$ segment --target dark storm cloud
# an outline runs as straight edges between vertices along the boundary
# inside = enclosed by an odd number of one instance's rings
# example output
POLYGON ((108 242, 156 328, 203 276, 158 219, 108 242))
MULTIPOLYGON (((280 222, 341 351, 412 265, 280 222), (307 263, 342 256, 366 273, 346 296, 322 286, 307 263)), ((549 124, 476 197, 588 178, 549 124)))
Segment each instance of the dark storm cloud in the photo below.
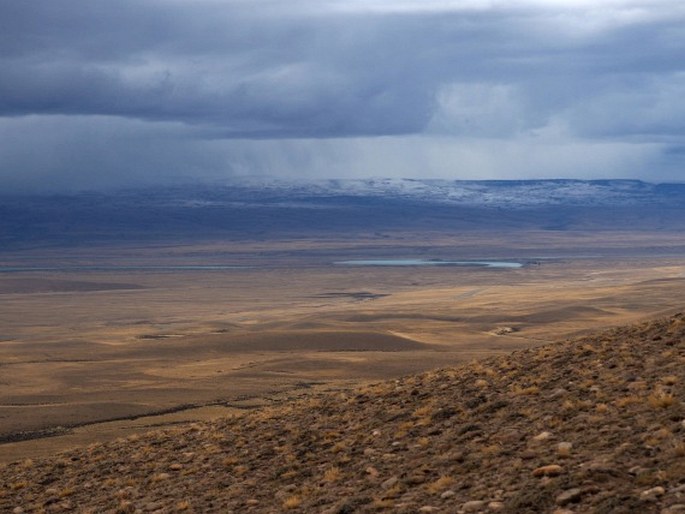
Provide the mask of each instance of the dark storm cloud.
POLYGON ((175 120, 218 127, 224 136, 324 136, 418 132, 429 118, 433 84, 424 82, 417 57, 400 53, 407 43, 391 44, 398 34, 411 38, 412 26, 405 27, 407 20, 391 23, 391 41, 378 41, 384 24, 355 15, 325 16, 311 12, 287 13, 269 3, 170 2, 88 2, 18 2, 4 13, 0 89, 0 113, 7 115, 42 114, 90 114, 123 116, 152 120, 175 120))
POLYGON ((177 174, 214 176, 252 168, 269 173, 346 173, 341 165, 368 171, 380 165, 385 150, 402 156, 392 169, 380 169, 374 174, 426 174, 499 177, 573 174, 572 164, 584 166, 574 174, 637 175, 648 179, 677 178, 668 149, 684 146, 685 94, 685 9, 679 1, 465 0, 313 0, 286 2, 262 0, 0 0, 0 133, 20 135, 0 142, 0 178, 35 177, 48 172, 58 183, 98 175, 93 184, 124 182, 143 173, 160 178, 177 174), (651 176, 626 163, 648 164, 655 161, 671 171, 651 176), (524 160, 518 167, 511 164, 511 154, 524 160), (594 161, 572 156, 589 152, 594 161), (489 154, 507 155, 501 162, 489 154))

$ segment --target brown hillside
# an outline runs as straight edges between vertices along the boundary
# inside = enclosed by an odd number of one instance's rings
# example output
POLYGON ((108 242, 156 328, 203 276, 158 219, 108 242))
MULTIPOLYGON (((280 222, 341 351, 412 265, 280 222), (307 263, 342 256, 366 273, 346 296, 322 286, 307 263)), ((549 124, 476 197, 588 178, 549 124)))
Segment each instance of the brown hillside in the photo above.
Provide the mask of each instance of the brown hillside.
POLYGON ((16 463, 0 468, 0 512, 299 512, 336 513, 371 512, 653 512, 666 514, 685 511, 685 315, 618 329, 590 337, 551 345, 377 385, 353 392, 325 395, 233 418, 135 437, 66 453, 48 460, 16 463))

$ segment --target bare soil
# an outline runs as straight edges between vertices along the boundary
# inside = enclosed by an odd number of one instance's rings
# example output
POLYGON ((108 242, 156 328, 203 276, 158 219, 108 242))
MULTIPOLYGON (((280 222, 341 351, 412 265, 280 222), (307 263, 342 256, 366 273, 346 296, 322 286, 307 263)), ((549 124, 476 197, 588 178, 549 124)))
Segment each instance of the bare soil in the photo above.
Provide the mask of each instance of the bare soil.
POLYGON ((681 255, 685 235, 677 233, 546 233, 506 234, 393 234, 349 239, 261 241, 49 249, 0 254, 1 266, 70 267, 69 271, 0 273, 0 462, 45 456, 84 444, 109 440, 184 420, 204 421, 247 406, 276 403, 323 390, 338 390, 531 347, 595 330, 676 312, 685 304, 685 256, 681 255), (385 257, 522 259, 526 267, 504 270, 449 267, 347 268, 331 265, 338 260, 385 257), (148 266, 192 263, 241 265, 246 268, 220 271, 97 271, 95 265, 148 266), (78 272, 78 264, 91 268, 78 272))

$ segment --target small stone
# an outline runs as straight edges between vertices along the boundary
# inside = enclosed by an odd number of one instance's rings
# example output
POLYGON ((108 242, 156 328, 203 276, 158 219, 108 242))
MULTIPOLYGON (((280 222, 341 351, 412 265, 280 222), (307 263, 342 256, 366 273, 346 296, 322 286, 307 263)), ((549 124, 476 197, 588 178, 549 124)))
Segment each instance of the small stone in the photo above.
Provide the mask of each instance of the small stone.
POLYGON ((557 398, 564 395, 568 393, 568 391, 566 389, 562 388, 557 388, 550 394, 550 398, 557 398))
POLYGON ((582 493, 581 489, 577 488, 573 488, 562 492, 556 497, 556 501, 557 505, 564 506, 570 503, 574 503, 580 500, 582 493))
POLYGON ((430 513, 439 511, 440 510, 436 507, 430 506, 421 506, 423 507, 419 508, 419 512, 424 513, 430 513))
POLYGON ((169 479, 171 475, 167 473, 160 473, 154 476, 155 481, 160 481, 169 479))
POLYGON ((476 512, 482 510, 485 505, 485 501, 476 500, 472 500, 463 504, 461 508, 464 512, 476 512))
POLYGON ((522 440, 522 436, 521 432, 513 429, 509 429, 501 432, 499 439, 503 443, 512 444, 522 440))
POLYGON ((610 474, 614 475, 618 474, 618 470, 610 465, 610 464, 603 460, 595 460, 582 463, 579 468, 584 471, 590 471, 594 472, 610 474))
POLYGON ((557 452, 559 456, 564 457, 568 457, 571 455, 571 451, 573 446, 572 443, 568 442, 562 442, 558 444, 557 448, 557 452))
POLYGON ((498 501, 490 501, 487 506, 490 511, 500 511, 504 510, 505 506, 504 502, 498 501))
POLYGON ((170 469, 176 471, 180 470, 184 467, 182 465, 178 463, 175 463, 170 465, 170 469))
POLYGON ((685 504, 675 504, 661 510, 661 514, 680 514, 684 512, 685 512, 685 504))
POLYGON ((379 474, 378 470, 375 467, 371 466, 370 466, 365 469, 365 472, 369 475, 373 477, 377 477, 379 474))
POLYGON ((381 435, 381 431, 376 429, 377 430, 373 430, 372 435, 377 437, 381 435))
POLYGON ((417 475, 412 475, 406 478, 405 481, 408 485, 418 485, 423 483, 426 481, 426 477, 423 475, 415 474, 417 475))
POLYGON ((634 476, 636 476, 645 472, 647 470, 646 469, 638 465, 637 465, 628 469, 628 473, 634 476))
POLYGON ((533 440, 538 441, 543 441, 548 439, 552 436, 552 432, 544 431, 539 434, 533 437, 533 440))
POLYGON ((552 512, 552 514, 575 514, 573 510, 562 508, 564 509, 557 509, 552 512))
POLYGON ((533 476, 539 477, 548 476, 557 476, 562 473, 563 468, 559 465, 554 464, 550 465, 542 466, 537 468, 532 472, 533 476))
POLYGON ((274 496, 276 499, 281 501, 286 499, 287 497, 292 496, 292 493, 296 490, 296 486, 293 484, 286 486, 281 489, 274 494, 274 496))
POLYGON ((25 510, 21 507, 17 507, 13 509, 12 513, 15 514, 24 514, 25 510))
POLYGON ((389 489, 396 485, 399 481, 400 480, 396 477, 394 476, 382 482, 381 487, 384 489, 389 489))
POLYGON ((644 491, 640 495, 641 499, 649 500, 654 499, 661 496, 665 494, 665 490, 662 486, 657 486, 644 491))
POLYGON ((526 460, 531 460, 537 457, 538 453, 534 451, 529 449, 525 449, 527 450, 522 451, 520 455, 521 459, 526 460))
POLYGON ((255 499, 249 499, 247 500, 246 501, 246 505, 254 506, 259 504, 259 500, 255 499))
POLYGON ((441 499, 445 499, 453 497, 456 495, 455 491, 451 490, 445 490, 440 496, 441 499))

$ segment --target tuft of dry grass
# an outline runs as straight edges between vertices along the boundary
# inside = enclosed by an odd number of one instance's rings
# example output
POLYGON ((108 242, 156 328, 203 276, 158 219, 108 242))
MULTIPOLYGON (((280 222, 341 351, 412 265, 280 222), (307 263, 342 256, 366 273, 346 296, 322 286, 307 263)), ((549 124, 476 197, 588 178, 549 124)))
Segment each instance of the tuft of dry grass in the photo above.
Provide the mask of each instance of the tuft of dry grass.
POLYGON ((299 507, 302 503, 302 499, 298 496, 291 496, 289 497, 283 501, 282 506, 284 509, 289 510, 295 509, 299 507))
POLYGON ((388 498, 380 499, 376 498, 372 503, 371 507, 377 510, 382 510, 394 508, 395 504, 394 500, 388 498))
POLYGON ((189 501, 185 500, 181 501, 176 504, 176 509, 179 511, 185 511, 190 509, 191 505, 189 501))
POLYGON ((640 396, 633 395, 617 398, 613 403, 619 408, 623 408, 632 405, 642 404, 643 400, 640 396))
POLYGON ((535 395, 539 394, 540 390, 539 386, 532 385, 534 386, 523 387, 516 385, 512 389, 512 393, 518 396, 522 396, 535 395))
POLYGON ((14 490, 15 491, 28 487, 28 482, 24 481, 18 481, 10 484, 10 489, 14 490))
POLYGON ((324 482, 334 482, 338 480, 341 476, 342 474, 340 469, 338 466, 327 469, 324 474, 323 479, 324 482))
POLYGON ((667 408, 677 404, 677 399, 671 394, 662 391, 658 391, 648 397, 648 402, 651 407, 658 409, 667 408))
POLYGON ((432 493, 438 493, 443 491, 453 485, 456 481, 452 476, 443 475, 435 481, 431 483, 427 486, 428 491, 432 493))

